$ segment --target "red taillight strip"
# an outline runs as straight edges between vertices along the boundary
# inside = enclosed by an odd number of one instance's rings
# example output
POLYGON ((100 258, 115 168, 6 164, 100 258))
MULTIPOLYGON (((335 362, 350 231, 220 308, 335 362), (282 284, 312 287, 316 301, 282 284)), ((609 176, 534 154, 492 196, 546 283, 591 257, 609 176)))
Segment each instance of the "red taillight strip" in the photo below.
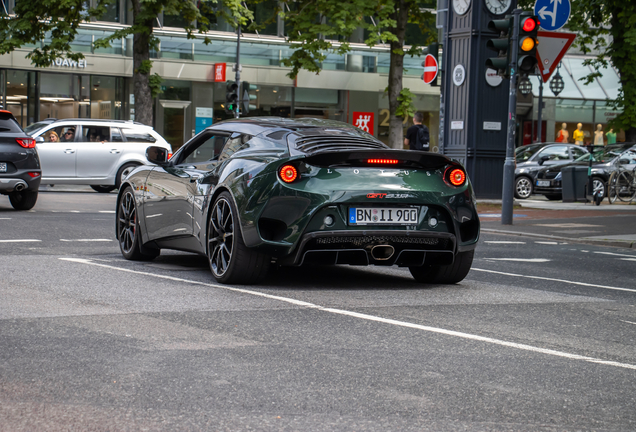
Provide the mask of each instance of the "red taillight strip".
POLYGON ((37 177, 41 175, 39 172, 28 172, 28 175, 33 178, 37 177))
POLYGON ((369 159, 368 158, 367 163, 372 164, 398 164, 399 161, 395 159, 369 159))
POLYGON ((444 175, 446 182, 455 187, 459 187, 465 184, 466 180, 466 174, 464 170, 456 166, 452 166, 447 168, 444 175))
POLYGON ((25 148, 35 148, 35 140, 32 138, 16 138, 16 142, 20 145, 25 148))

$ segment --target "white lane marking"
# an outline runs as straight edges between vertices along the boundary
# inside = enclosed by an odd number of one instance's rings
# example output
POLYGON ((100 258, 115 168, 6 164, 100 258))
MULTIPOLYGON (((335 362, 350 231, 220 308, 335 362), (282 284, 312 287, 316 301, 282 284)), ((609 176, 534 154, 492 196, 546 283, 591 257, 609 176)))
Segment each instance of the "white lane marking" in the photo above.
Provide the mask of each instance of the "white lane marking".
POLYGON ((593 363, 636 370, 636 365, 611 361, 548 349, 491 338, 434 327, 425 326, 417 324, 374 316, 340 309, 328 308, 311 303, 284 297, 267 294, 255 291, 196 281, 164 275, 160 275, 91 262, 91 260, 75 258, 58 258, 62 260, 101 267, 119 271, 170 280, 217 288, 235 292, 277 300, 291 304, 319 310, 326 312, 347 316, 414 329, 488 343, 532 352, 540 353, 575 360, 580 360, 593 363))
POLYGON ((558 245, 558 242, 548 241, 535 241, 534 243, 538 244, 551 245, 558 245))
POLYGON ((117 213, 113 210, 101 210, 103 211, 99 211, 99 213, 114 213, 112 214, 117 213))
POLYGON ((571 281, 560 279, 526 275, 496 271, 492 270, 475 268, 473 267, 471 270, 503 275, 509 276, 551 281, 591 287, 622 291, 636 292, 636 289, 632 289, 617 287, 586 283, 582 282, 571 281))
POLYGON ((115 240, 109 239, 60 239, 60 241, 65 242, 110 242, 115 240))
POLYGON ((520 241, 484 241, 484 243, 495 244, 526 244, 526 242, 520 241))
POLYGON ((11 218, 0 218, 0 220, 11 220, 11 218))
POLYGON ((14 239, 12 240, 0 240, 0 242, 5 243, 9 243, 26 242, 40 242, 43 240, 33 239, 14 239))
POLYGON ((620 258, 621 260, 628 261, 632 261, 636 262, 636 258, 620 258))
POLYGON ((550 259, 538 258, 482 258, 487 260, 504 261, 520 262, 539 263, 550 262, 551 260, 550 259))
POLYGON ((57 213, 80 213, 80 211, 76 210, 71 210, 61 211, 53 210, 50 212, 57 213))
POLYGON ((622 322, 631 324, 636 325, 636 322, 625 321, 623 320, 618 320, 622 322))
POLYGON ((594 253, 599 254, 615 256, 626 257, 632 258, 636 258, 636 255, 632 254, 620 254, 616 253, 608 252, 595 251, 594 253))

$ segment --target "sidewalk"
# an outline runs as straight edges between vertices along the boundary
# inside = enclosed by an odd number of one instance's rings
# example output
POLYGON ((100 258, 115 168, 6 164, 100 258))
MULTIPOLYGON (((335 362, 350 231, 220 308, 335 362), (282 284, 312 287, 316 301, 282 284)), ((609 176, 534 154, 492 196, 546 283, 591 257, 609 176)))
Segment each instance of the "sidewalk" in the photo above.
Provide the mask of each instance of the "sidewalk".
POLYGON ((552 240, 630 248, 636 248, 636 203, 629 204, 621 203, 609 204, 606 199, 598 206, 588 203, 564 203, 560 201, 551 201, 539 199, 514 200, 513 225, 501 225, 501 200, 478 200, 478 210, 483 232, 502 233, 513 235, 522 235, 552 240))

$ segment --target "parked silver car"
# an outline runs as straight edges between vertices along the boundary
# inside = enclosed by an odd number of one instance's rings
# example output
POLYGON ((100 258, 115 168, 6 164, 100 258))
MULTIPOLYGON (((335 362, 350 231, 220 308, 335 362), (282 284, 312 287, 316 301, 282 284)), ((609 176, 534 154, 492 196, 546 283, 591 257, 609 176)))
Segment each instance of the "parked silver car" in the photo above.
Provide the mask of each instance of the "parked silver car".
POLYGON ((24 130, 35 138, 42 169, 42 184, 76 184, 89 185, 98 192, 109 192, 119 187, 122 181, 136 166, 149 164, 145 155, 147 147, 152 146, 164 147, 170 155, 173 150, 168 142, 149 126, 130 121, 87 119, 74 119, 54 120, 48 119, 28 127, 24 130))

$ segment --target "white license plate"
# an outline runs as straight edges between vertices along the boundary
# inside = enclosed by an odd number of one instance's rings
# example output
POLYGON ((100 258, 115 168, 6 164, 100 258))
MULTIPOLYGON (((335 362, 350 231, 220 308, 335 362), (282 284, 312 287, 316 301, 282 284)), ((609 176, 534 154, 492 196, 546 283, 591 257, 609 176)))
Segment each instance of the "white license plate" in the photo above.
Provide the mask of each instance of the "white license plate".
POLYGON ((5 163, 0 163, 0 172, 6 172, 7 170, 7 164, 5 163))
POLYGON ((550 185, 550 181, 538 180, 537 179, 536 185, 540 187, 549 187, 550 185))
POLYGON ((415 225, 418 221, 418 208, 401 208, 383 207, 379 208, 375 207, 371 208, 367 207, 349 207, 349 225, 415 225))

